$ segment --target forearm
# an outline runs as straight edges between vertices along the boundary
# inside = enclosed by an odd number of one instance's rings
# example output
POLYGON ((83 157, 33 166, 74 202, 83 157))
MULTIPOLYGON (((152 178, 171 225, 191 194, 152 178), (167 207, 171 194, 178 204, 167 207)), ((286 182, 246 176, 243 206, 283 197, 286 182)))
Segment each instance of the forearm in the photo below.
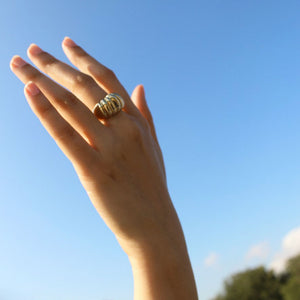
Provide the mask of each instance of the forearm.
POLYGON ((179 224, 180 229, 177 235, 173 237, 163 235, 150 238, 147 243, 136 248, 132 255, 128 255, 132 268, 134 283, 134 300, 184 300, 182 299, 194 300, 198 299, 195 281, 182 230, 179 224))
POLYGON ((181 300, 186 299, 193 300, 197 300, 198 298, 193 274, 189 259, 187 255, 180 255, 179 252, 177 256, 169 257, 167 254, 150 258, 146 257, 142 260, 131 264, 132 266, 134 281, 134 299, 137 300, 181 300))

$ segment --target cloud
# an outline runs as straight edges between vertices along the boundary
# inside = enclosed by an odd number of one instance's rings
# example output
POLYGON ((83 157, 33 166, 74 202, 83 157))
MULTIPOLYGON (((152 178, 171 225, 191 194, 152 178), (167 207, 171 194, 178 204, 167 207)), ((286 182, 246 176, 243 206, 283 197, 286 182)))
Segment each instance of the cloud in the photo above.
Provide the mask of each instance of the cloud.
POLYGON ((275 271, 276 273, 280 273, 284 271, 285 269, 286 263, 288 259, 300 253, 300 227, 297 227, 289 232, 283 239, 282 242, 282 248, 280 252, 276 254, 274 258, 269 267, 275 271))
POLYGON ((209 254, 205 259, 204 261, 204 265, 207 267, 211 267, 215 265, 216 265, 216 264, 218 260, 218 256, 217 254, 213 252, 214 253, 209 254))
POLYGON ((246 255, 246 259, 248 260, 255 259, 262 259, 266 258, 269 254, 270 250, 269 245, 267 242, 262 242, 262 243, 255 245, 252 246, 248 251, 246 255))

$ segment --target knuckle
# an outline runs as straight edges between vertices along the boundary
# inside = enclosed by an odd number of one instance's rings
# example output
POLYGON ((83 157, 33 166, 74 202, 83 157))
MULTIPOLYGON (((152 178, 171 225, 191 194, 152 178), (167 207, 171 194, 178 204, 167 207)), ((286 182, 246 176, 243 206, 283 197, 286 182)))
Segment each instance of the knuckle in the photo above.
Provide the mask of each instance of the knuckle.
POLYGON ((24 66, 24 69, 27 82, 28 81, 38 82, 39 81, 43 78, 44 75, 39 71, 35 68, 29 64, 28 64, 24 66))
POLYGON ((76 105, 78 102, 76 96, 69 92, 65 91, 59 96, 55 98, 56 103, 61 107, 66 108, 76 105))
POLYGON ((74 48, 75 52, 74 53, 74 58, 73 56, 75 63, 76 64, 77 64, 81 62, 84 57, 88 57, 89 56, 81 47, 77 46, 75 47, 74 48))
POLYGON ((91 89, 95 84, 93 80, 90 76, 80 73, 82 74, 76 74, 78 75, 74 76, 72 83, 72 87, 71 90, 75 93, 79 90, 87 89, 91 89))
POLYGON ((64 143, 66 142, 69 143, 72 139, 72 146, 73 148, 75 144, 76 146, 76 133, 74 129, 72 127, 68 126, 64 126, 57 131, 56 136, 56 140, 57 140, 64 143))
POLYGON ((54 66, 60 62, 55 58, 49 54, 47 53, 42 53, 41 56, 42 63, 44 66, 46 71, 48 70, 46 69, 53 68, 53 66, 54 66))
POLYGON ((78 46, 74 47, 74 48, 76 51, 76 56, 80 58, 81 57, 83 57, 88 56, 87 52, 85 50, 78 46))
POLYGON ((40 79, 41 79, 42 76, 40 72, 32 68, 32 70, 31 68, 27 74, 27 78, 29 82, 30 81, 36 82, 40 79))
POLYGON ((39 114, 41 119, 50 119, 52 114, 54 113, 54 109, 53 106, 49 103, 46 105, 42 105, 44 106, 39 107, 39 114))
POLYGON ((104 68, 104 72, 103 72, 105 77, 106 77, 112 80, 113 79, 117 78, 116 77, 115 73, 110 69, 108 68, 104 68))
POLYGON ((92 71, 91 72, 97 79, 102 80, 105 78, 108 80, 114 80, 116 77, 115 73, 110 69, 101 65, 102 66, 97 66, 97 68, 91 66, 91 67, 88 68, 92 71))

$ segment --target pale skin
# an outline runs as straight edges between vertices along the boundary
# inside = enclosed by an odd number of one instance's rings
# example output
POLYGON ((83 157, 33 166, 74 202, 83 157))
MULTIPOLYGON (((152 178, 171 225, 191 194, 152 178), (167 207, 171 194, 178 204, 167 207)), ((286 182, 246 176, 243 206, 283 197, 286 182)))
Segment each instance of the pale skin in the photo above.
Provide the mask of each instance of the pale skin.
POLYGON ((36 68, 18 56, 13 57, 10 64, 12 71, 25 85, 24 90, 27 101, 33 111, 60 148, 71 162, 94 207, 110 229, 127 255, 132 267, 134 282, 134 300, 194 300, 198 299, 194 277, 182 229, 168 192, 163 158, 157 138, 152 117, 145 98, 143 85, 137 86, 130 97, 113 72, 89 55, 69 38, 65 38, 62 47, 66 55, 75 68, 58 60, 34 44, 30 45, 27 52, 29 58, 36 68), (91 112, 96 103, 108 93, 119 93, 124 100, 125 106, 121 112, 107 120, 100 120, 91 112), (48 75, 44 75, 38 69, 48 75))

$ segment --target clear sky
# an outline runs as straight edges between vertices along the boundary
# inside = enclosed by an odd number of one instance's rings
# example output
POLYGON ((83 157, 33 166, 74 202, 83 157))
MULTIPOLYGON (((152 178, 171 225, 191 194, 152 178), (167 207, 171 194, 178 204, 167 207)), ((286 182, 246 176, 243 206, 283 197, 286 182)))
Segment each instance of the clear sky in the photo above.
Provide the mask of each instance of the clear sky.
POLYGON ((207 300, 221 289, 222 281, 233 272, 261 264, 267 266, 299 249, 300 205, 300 36, 300 1, 240 1, 236 0, 152 1, 115 0, 107 1, 31 1, 11 0, 0 3, 0 88, 1 96, 0 121, 0 300, 133 300, 133 282, 129 263, 112 234, 95 211, 69 162, 46 132, 28 106, 23 94, 23 85, 9 70, 9 61, 16 53, 26 59, 26 50, 30 43, 34 43, 66 62, 60 43, 65 36, 70 36, 101 62, 114 70, 130 93, 137 84, 144 84, 149 105, 153 113, 166 164, 170 191, 184 230, 197 283, 200 299, 207 300))

